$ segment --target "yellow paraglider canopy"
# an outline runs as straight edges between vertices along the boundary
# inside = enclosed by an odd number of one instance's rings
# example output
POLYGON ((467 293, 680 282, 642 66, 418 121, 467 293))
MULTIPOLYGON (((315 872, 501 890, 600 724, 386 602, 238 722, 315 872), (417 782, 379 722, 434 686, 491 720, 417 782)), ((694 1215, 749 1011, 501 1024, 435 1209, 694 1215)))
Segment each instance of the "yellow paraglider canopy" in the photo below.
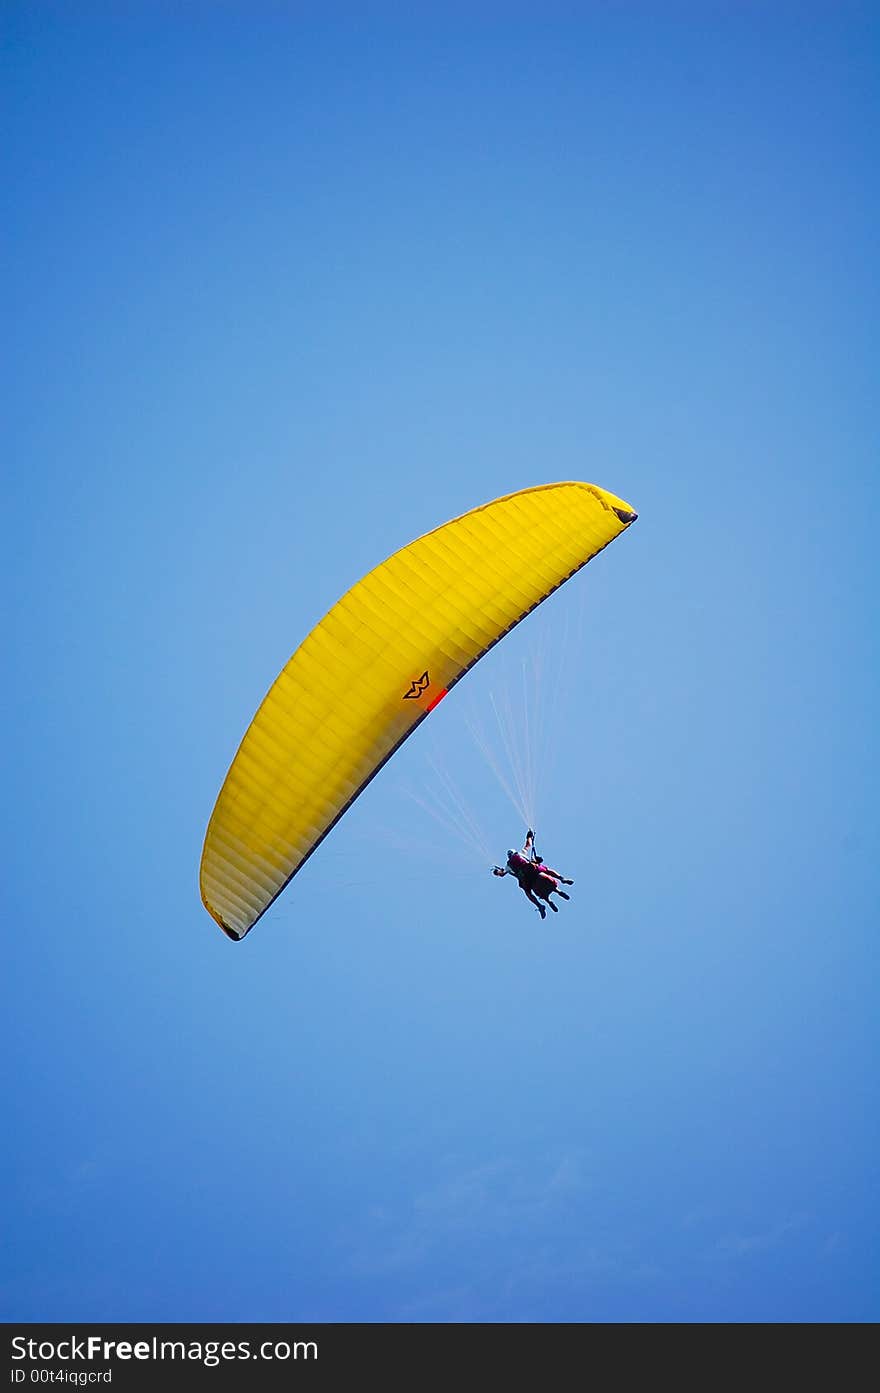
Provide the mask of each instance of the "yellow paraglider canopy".
POLYGON ((499 498, 433 530, 395 553, 351 588, 305 638, 270 689, 246 733, 228 773, 208 825, 201 862, 200 883, 203 904, 231 939, 244 937, 392 754, 467 670, 522 619, 631 524, 637 515, 626 503, 594 485, 570 482, 537 486, 499 498))

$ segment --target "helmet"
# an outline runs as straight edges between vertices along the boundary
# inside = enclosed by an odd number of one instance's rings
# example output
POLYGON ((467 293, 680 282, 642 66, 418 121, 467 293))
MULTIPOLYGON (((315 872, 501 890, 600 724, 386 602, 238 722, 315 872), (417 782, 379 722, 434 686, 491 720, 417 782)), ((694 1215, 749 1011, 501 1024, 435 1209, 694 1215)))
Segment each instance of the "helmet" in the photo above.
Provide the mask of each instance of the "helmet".
POLYGON ((512 849, 507 851, 507 860, 510 861, 519 853, 512 849))

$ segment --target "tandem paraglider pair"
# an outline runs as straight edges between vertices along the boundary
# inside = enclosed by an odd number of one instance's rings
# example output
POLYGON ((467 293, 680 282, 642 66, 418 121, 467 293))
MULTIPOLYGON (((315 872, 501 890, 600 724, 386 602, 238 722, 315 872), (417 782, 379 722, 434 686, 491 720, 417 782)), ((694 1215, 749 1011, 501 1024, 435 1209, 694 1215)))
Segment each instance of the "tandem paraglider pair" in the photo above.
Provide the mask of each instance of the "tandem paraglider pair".
MULTIPOLYGON (((628 528, 638 515, 623 500, 590 483, 562 482, 524 489, 480 506, 409 543, 358 581, 307 634, 265 697, 243 739, 219 795, 208 826, 201 860, 200 887, 204 905, 229 938, 240 941, 266 912, 379 771, 466 672, 539 605, 628 528)), ((512 874, 541 914, 568 881, 537 860, 531 836, 523 852, 511 852, 499 875, 512 874)))
POLYGON ((555 893, 567 901, 571 898, 559 885, 572 885, 575 881, 564 877, 559 871, 549 868, 535 849, 533 829, 528 829, 525 843, 521 851, 509 850, 507 854, 507 865, 503 868, 495 865, 493 873, 497 877, 513 876, 528 899, 538 910, 543 921, 547 914, 542 898, 555 913, 559 909, 550 897, 555 893))

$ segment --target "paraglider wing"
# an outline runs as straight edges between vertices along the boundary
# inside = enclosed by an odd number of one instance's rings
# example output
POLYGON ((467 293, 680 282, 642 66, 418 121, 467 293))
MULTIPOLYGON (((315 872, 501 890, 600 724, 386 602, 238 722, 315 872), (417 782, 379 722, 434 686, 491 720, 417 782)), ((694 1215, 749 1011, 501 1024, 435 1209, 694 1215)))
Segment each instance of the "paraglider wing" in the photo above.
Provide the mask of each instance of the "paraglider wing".
POLYGON ((200 884, 204 906, 232 939, 243 938, 391 755, 470 667, 532 610, 636 520, 628 504, 591 484, 571 482, 539 486, 502 497, 443 525, 402 548, 352 587, 303 640, 269 691, 247 731, 224 782, 207 829, 201 863, 200 884))

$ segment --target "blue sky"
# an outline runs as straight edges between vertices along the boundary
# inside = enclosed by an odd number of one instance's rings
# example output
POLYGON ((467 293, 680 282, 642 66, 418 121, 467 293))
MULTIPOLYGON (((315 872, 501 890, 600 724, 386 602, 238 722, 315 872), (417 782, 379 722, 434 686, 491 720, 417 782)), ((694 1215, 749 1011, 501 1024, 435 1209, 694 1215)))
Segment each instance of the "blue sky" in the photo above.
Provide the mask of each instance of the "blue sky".
POLYGON ((878 1319, 877 1206, 876 406, 878 23, 873 5, 512 5, 52 4, 6 4, 1 35, 5 181, 4 576, 7 609, 5 1132, 0 1310, 6 1320, 863 1321, 878 1319), (200 906, 196 876, 205 826, 231 756, 267 687, 310 626, 371 565, 435 524, 510 490, 562 478, 591 480, 631 501, 640 521, 476 668, 396 757, 247 940, 230 944, 200 906), (467 730, 538 649, 560 664, 544 687, 554 758, 541 773, 539 846, 576 880, 572 901, 548 924, 407 795, 429 795, 435 764, 460 788, 499 858, 525 831, 467 730))

